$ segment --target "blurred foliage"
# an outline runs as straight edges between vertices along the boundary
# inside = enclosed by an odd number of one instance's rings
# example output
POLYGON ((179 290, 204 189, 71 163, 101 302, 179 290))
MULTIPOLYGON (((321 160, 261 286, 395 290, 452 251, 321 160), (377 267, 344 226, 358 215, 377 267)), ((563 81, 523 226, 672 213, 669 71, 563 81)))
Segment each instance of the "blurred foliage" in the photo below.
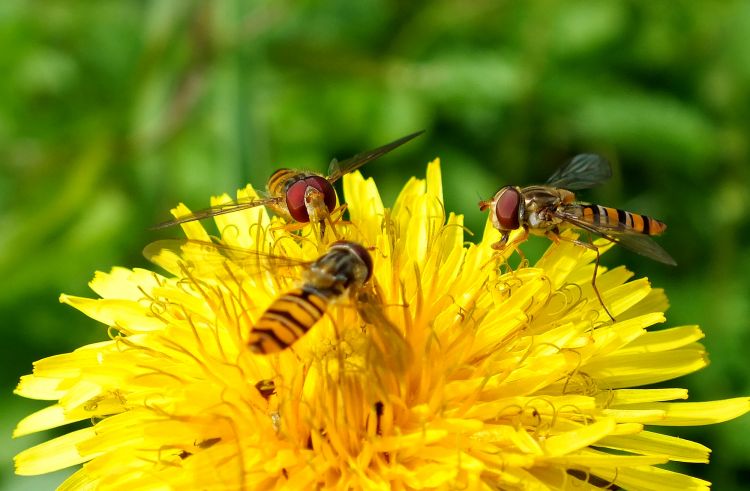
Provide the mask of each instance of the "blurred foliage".
MULTIPOLYGON (((583 150, 604 153, 616 166, 613 182, 584 195, 585 199, 654 215, 670 225, 661 242, 681 264, 674 270, 619 250, 608 254, 604 264, 624 264, 666 290, 672 301, 669 324, 701 323, 713 366, 672 386, 689 386, 694 401, 750 394, 746 346, 750 345, 750 256, 748 136, 750 127, 750 3, 740 0, 716 2, 554 1, 401 2, 378 0, 211 2, 177 0, 114 2, 2 0, 0 6, 0 274, 7 287, 0 299, 4 359, 2 421, 5 435, 23 414, 43 405, 8 396, 19 376, 30 371, 33 360, 105 338, 105 328, 56 302, 59 293, 88 294, 86 283, 96 269, 145 265, 139 250, 158 235, 146 227, 168 217, 167 210, 179 201, 203 208, 209 195, 233 191, 250 181, 260 188, 277 165, 324 170, 331 157, 343 158, 421 128, 428 133, 362 171, 376 177, 388 203, 410 175, 423 175, 426 162, 439 155, 443 162, 447 208, 465 213, 467 226, 480 234, 485 220, 475 203, 503 185, 542 182, 563 160, 583 150)), ((711 466, 691 466, 689 472, 712 480, 717 489, 741 489, 750 469, 750 417, 728 424, 678 432, 714 448, 711 466)), ((54 479, 13 477, 9 461, 14 453, 33 444, 34 436, 3 446, 2 489, 47 489, 54 479)), ((546 241, 532 240, 527 251, 542 251, 546 241)))

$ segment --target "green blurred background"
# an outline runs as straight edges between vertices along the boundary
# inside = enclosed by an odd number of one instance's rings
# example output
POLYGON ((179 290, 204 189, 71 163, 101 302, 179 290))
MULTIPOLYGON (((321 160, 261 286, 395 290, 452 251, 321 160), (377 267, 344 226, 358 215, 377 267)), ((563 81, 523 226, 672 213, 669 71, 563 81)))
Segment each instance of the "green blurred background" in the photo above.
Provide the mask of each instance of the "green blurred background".
MULTIPOLYGON (((139 252, 147 242, 180 231, 150 232, 146 227, 168 217, 167 210, 180 200, 195 208, 205 206, 209 195, 232 191, 250 181, 260 187, 278 165, 324 170, 332 157, 344 158, 422 128, 428 133, 362 170, 376 179, 388 204, 410 175, 422 176, 428 159, 442 157, 447 208, 465 213, 468 226, 480 234, 485 218, 475 204, 503 185, 541 182, 566 158, 583 151, 601 152, 612 160, 616 174, 610 183, 583 196, 589 200, 646 213, 670 224, 661 243, 680 263, 673 269, 617 249, 604 257, 603 264, 624 264, 666 290, 671 300, 669 324, 699 323, 705 329, 712 366, 671 386, 688 386, 693 401, 748 395, 750 256, 748 136, 750 117, 750 2, 473 1, 400 2, 379 0, 216 2, 177 0, 114 2, 1 0, 0 9, 0 257, 2 340, 2 432, 8 436, 17 419, 44 404, 9 395, 20 375, 28 373, 34 360, 106 338, 105 328, 56 301, 60 292, 89 296, 86 284, 96 270, 108 270, 112 265, 145 266, 139 252)), ((750 475, 750 416, 730 424, 675 431, 714 449, 711 466, 692 465, 686 471, 713 481, 716 489, 741 489, 750 475)), ((22 478, 12 476, 11 457, 50 434, 3 443, 0 489, 49 489, 62 475, 22 478)), ((548 245, 540 238, 527 245, 532 257, 548 245)))

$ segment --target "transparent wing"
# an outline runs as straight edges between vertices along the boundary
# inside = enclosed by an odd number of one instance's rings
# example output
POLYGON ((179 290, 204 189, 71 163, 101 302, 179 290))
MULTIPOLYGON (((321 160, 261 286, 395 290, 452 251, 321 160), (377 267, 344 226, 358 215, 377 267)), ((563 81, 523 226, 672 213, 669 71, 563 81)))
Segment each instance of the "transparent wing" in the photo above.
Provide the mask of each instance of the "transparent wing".
POLYGON ((612 175, 610 163, 602 156, 595 154, 579 154, 562 166, 547 180, 546 184, 553 187, 561 188, 575 191, 576 190, 587 189, 600 184, 609 179, 612 175))
POLYGON ((360 153, 352 157, 340 162, 335 159, 333 159, 329 167, 327 179, 332 183, 335 182, 344 175, 353 171, 373 160, 377 159, 398 147, 422 134, 425 130, 422 130, 403 137, 399 139, 378 148, 360 153))
POLYGON ((589 232, 600 237, 605 238, 622 246, 632 251, 656 261, 669 265, 676 266, 676 261, 663 248, 647 235, 628 230, 602 225, 593 225, 564 210, 556 210, 554 214, 559 218, 575 227, 589 232))
POLYGON ((261 198, 249 200, 242 200, 232 203, 210 207, 203 209, 182 217, 162 222, 150 228, 153 230, 161 229, 192 221, 205 219, 215 216, 238 211, 264 205, 280 204, 283 200, 281 197, 271 197, 267 198, 261 198))
POLYGON ((412 361, 411 351, 406 340, 396 325, 387 318, 383 311, 383 304, 376 294, 368 289, 364 289, 358 294, 357 303, 357 308, 363 321, 371 326, 370 331, 374 350, 370 355, 375 357, 375 361, 385 366, 393 369, 397 373, 404 373, 412 361))
POLYGON ((143 255, 150 261, 175 274, 179 273, 183 267, 187 267, 189 271, 206 275, 210 277, 226 277, 231 269, 239 268, 249 274, 257 274, 263 271, 268 271, 281 276, 300 277, 299 268, 309 267, 310 262, 282 256, 227 245, 213 242, 184 239, 168 239, 152 242, 143 249, 143 255))

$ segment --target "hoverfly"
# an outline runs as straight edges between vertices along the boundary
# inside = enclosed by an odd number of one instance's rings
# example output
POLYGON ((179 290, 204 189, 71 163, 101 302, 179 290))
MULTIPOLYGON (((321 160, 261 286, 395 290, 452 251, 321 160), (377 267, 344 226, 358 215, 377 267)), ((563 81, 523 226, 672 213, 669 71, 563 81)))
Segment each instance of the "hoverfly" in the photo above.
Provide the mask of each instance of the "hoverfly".
POLYGON ((560 231, 564 228, 576 228, 607 239, 644 256, 668 265, 676 265, 675 261, 666 251, 650 238, 664 232, 667 225, 651 217, 615 208, 578 202, 573 191, 591 188, 609 179, 612 174, 609 162, 601 156, 593 154, 581 154, 574 157, 555 172, 544 185, 535 185, 522 188, 517 186, 504 186, 491 199, 480 201, 479 206, 482 211, 490 208, 490 218, 494 227, 502 233, 501 240, 491 246, 496 249, 505 248, 511 231, 520 229, 524 231, 509 245, 514 246, 526 240, 529 233, 546 236, 556 243, 562 240, 569 240, 581 246, 594 250, 597 254, 592 284, 599 300, 610 318, 615 319, 604 304, 595 283, 599 260, 599 249, 591 243, 560 237, 560 231))
POLYGON ((336 209, 337 197, 333 184, 343 176, 382 156, 423 133, 419 131, 372 150, 362 152, 341 162, 334 159, 330 163, 327 177, 316 172, 282 168, 276 171, 268 178, 266 196, 256 199, 242 200, 232 203, 210 207, 182 217, 163 222, 151 228, 160 229, 184 223, 251 208, 262 205, 267 206, 284 218, 288 222, 294 221, 302 225, 311 222, 320 224, 322 237, 325 231, 325 224, 336 209))
POLYGON ((313 261, 309 262, 286 257, 272 255, 217 243, 192 240, 160 240, 149 245, 143 250, 146 258, 157 264, 163 265, 162 253, 169 251, 180 257, 188 248, 196 263, 185 262, 190 266, 211 268, 215 271, 222 271, 209 263, 217 260, 231 262, 252 275, 264 270, 276 273, 302 268, 299 285, 275 299, 256 321, 247 343, 252 352, 260 354, 276 353, 287 349, 300 339, 326 314, 334 303, 348 298, 352 301, 364 323, 373 325, 380 350, 389 349, 387 355, 402 363, 409 358, 406 342, 396 326, 384 315, 382 302, 372 279, 373 269, 373 260, 369 251, 359 243, 348 241, 337 241, 330 244, 326 252, 313 261))

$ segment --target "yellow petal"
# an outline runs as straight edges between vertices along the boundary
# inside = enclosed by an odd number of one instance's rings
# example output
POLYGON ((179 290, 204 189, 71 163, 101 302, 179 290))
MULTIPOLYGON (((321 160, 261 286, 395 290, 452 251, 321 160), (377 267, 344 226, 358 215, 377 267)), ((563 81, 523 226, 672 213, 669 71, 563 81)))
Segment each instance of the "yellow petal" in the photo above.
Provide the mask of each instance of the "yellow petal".
POLYGON ((672 460, 684 462, 708 463, 710 449, 704 445, 676 437, 643 430, 640 434, 619 436, 608 436, 595 443, 599 446, 634 453, 650 455, 666 455, 672 460))
MULTIPOLYGON (((196 220, 180 224, 180 226, 187 238, 200 241, 210 241, 210 237, 199 221, 196 220)), ((175 218, 180 218, 191 214, 190 208, 181 203, 170 211, 175 218)))
POLYGON ((22 376, 18 385, 14 392, 16 394, 26 398, 42 400, 58 400, 66 394, 65 389, 63 380, 59 378, 39 376, 35 374, 22 376))
POLYGON ((642 409, 664 411, 666 416, 657 424, 669 426, 694 426, 721 423, 738 417, 750 411, 750 398, 735 398, 715 401, 691 403, 687 402, 665 403, 654 403, 637 405, 642 409))
POLYGON ((582 369, 590 376, 598 380, 601 387, 617 388, 647 385, 675 378, 699 370, 708 364, 705 352, 701 347, 693 349, 686 348, 674 351, 620 355, 615 355, 589 362, 582 369))
POLYGON ((697 478, 651 466, 649 467, 621 467, 613 471, 609 469, 592 467, 591 472, 605 479, 610 479, 618 485, 625 489, 634 489, 648 491, 708 491, 711 483, 697 478))
POLYGON ((568 432, 550 437, 545 440, 543 446, 546 456, 553 457, 568 454, 590 445, 612 432, 615 427, 615 421, 611 419, 603 419, 603 420, 584 426, 577 430, 568 432))
POLYGON ((84 428, 64 435, 35 446, 21 452, 15 458, 16 473, 20 475, 36 475, 55 471, 81 463, 91 458, 91 456, 85 457, 81 456, 77 449, 77 445, 94 437, 95 433, 94 428, 84 428))
POLYGON ((61 295, 60 301, 74 307, 93 319, 108 326, 114 326, 127 333, 132 333, 164 329, 164 323, 149 312, 139 303, 131 300, 124 300, 102 299, 96 300, 73 296, 61 295))
POLYGON ((144 299, 144 290, 147 291, 158 285, 162 277, 153 272, 138 268, 134 269, 130 269, 115 267, 108 273, 100 272, 96 272, 94 278, 89 284, 90 288, 102 298, 110 298, 122 300, 138 301, 144 299))
POLYGON ((47 429, 73 422, 73 420, 68 421, 64 410, 61 405, 57 404, 43 409, 32 414, 22 419, 17 425, 13 433, 14 438, 47 429))
POLYGON ((687 346, 703 338, 705 336, 698 326, 683 326, 655 331, 650 332, 640 338, 635 340, 627 346, 620 350, 618 354, 641 354, 668 351, 687 346))
POLYGON ((678 388, 668 389, 664 389, 620 389, 601 393, 597 398, 607 407, 615 407, 623 405, 667 401, 688 398, 688 390, 678 388))

